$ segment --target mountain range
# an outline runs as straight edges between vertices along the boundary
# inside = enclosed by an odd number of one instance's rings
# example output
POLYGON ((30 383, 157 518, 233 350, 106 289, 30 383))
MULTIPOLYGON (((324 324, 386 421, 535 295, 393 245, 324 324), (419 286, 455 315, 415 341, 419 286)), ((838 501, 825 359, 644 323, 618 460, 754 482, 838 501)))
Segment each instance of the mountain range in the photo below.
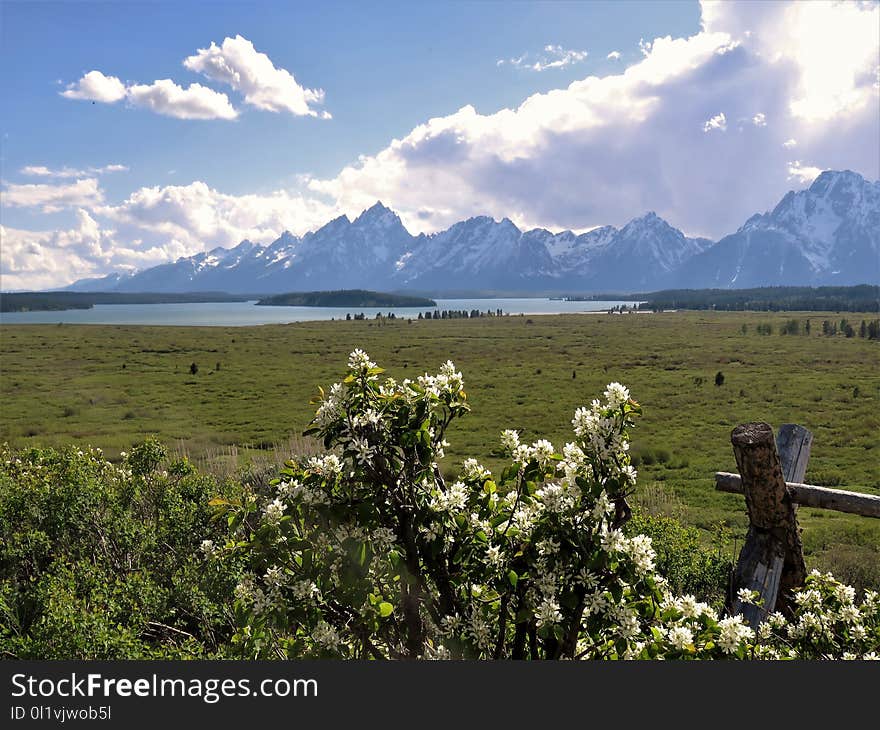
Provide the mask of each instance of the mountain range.
POLYGON ((286 232, 267 246, 245 240, 232 249, 218 248, 127 275, 115 273, 101 279, 80 280, 66 289, 76 291, 169 292, 217 291, 264 294, 298 291, 364 288, 374 290, 564 292, 640 292, 668 288, 742 288, 764 286, 808 286, 880 283, 880 184, 849 171, 823 171, 806 190, 788 192, 773 210, 752 216, 737 231, 714 242, 705 238, 689 238, 651 211, 621 227, 604 226, 579 235, 567 230, 556 234, 544 229, 522 231, 510 220, 481 216, 462 221, 439 233, 411 235, 394 212, 379 202, 352 220, 344 215, 301 237, 286 232))

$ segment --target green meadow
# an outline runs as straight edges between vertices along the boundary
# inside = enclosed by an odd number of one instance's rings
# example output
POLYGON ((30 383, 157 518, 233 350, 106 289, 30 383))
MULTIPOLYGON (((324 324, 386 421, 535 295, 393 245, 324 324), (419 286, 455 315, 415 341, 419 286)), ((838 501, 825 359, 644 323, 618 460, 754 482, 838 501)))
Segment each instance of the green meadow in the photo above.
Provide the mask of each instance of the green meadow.
MULTIPOLYGON (((633 455, 639 471, 638 503, 645 511, 668 514, 702 530, 707 543, 735 555, 747 526, 743 497, 715 492, 713 475, 716 470, 737 471, 728 437, 737 424, 749 421, 802 424, 815 434, 806 482, 880 494, 880 343, 861 338, 822 335, 822 320, 838 323, 844 317, 855 326, 877 315, 852 313, 668 312, 662 313, 522 316, 445 320, 377 320, 314 322, 239 328, 66 325, 0 326, 0 440, 15 448, 77 444, 101 447, 111 459, 148 435, 156 435, 175 454, 188 456, 196 465, 221 475, 271 467, 288 456, 317 448, 301 435, 315 409, 309 399, 344 375, 348 352, 359 346, 398 380, 435 370, 449 358, 462 371, 472 412, 453 426, 443 470, 452 474, 463 459, 472 455, 492 469, 499 467, 498 434, 505 428, 519 429, 524 439, 549 438, 559 448, 569 436, 573 410, 599 396, 608 382, 621 381, 644 409, 633 437, 633 455), (800 334, 779 334, 784 324, 798 319, 800 334)), ((880 521, 821 510, 800 510, 808 566, 833 570, 839 578, 862 585, 880 585, 880 521)))

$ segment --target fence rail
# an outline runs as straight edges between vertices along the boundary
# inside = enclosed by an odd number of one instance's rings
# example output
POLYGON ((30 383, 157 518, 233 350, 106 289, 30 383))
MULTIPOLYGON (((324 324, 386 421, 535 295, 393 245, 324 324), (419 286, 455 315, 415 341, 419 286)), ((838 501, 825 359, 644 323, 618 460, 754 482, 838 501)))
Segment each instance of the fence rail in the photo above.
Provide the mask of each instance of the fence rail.
MULTIPOLYGON (((793 482, 784 482, 793 503, 805 506, 833 510, 867 517, 880 518, 880 497, 856 492, 793 482)), ((719 491, 735 494, 745 494, 740 474, 725 472, 715 472, 715 488, 719 491)))

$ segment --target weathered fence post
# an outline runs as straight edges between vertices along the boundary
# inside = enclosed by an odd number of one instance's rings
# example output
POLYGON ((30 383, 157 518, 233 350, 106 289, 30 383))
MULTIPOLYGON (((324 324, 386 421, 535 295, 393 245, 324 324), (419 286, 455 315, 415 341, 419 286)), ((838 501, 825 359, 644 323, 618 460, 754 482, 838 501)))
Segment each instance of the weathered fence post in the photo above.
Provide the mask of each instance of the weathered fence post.
POLYGON ((748 423, 736 427, 730 436, 745 495, 750 524, 748 533, 733 575, 731 603, 732 612, 741 614, 751 626, 756 627, 765 615, 776 610, 787 612, 789 591, 803 584, 806 574, 799 528, 796 517, 796 507, 786 487, 786 481, 801 482, 805 476, 812 438, 808 430, 793 424, 785 424, 780 430, 778 441, 779 451, 770 425, 765 423, 748 423), (736 594, 741 587, 758 592, 762 606, 740 602, 736 594))

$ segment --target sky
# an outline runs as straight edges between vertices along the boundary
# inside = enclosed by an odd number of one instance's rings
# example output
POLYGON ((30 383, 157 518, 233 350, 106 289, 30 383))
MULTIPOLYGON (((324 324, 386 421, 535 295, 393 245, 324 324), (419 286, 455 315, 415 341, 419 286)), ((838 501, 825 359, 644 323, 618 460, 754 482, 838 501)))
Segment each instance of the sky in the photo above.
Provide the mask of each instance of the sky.
POLYGON ((771 209, 788 190, 805 188, 824 169, 851 169, 874 181, 880 176, 880 2, 687 0, 530 2, 502 0, 423 2, 3 2, 0 20, 0 290, 59 288, 79 279, 144 268, 243 240, 268 244, 286 230, 303 235, 343 213, 352 217, 379 200, 397 212, 411 233, 438 231, 473 215, 508 217, 522 228, 584 231, 602 225, 619 225, 652 210, 688 235, 717 239, 736 230, 752 214, 771 209))

